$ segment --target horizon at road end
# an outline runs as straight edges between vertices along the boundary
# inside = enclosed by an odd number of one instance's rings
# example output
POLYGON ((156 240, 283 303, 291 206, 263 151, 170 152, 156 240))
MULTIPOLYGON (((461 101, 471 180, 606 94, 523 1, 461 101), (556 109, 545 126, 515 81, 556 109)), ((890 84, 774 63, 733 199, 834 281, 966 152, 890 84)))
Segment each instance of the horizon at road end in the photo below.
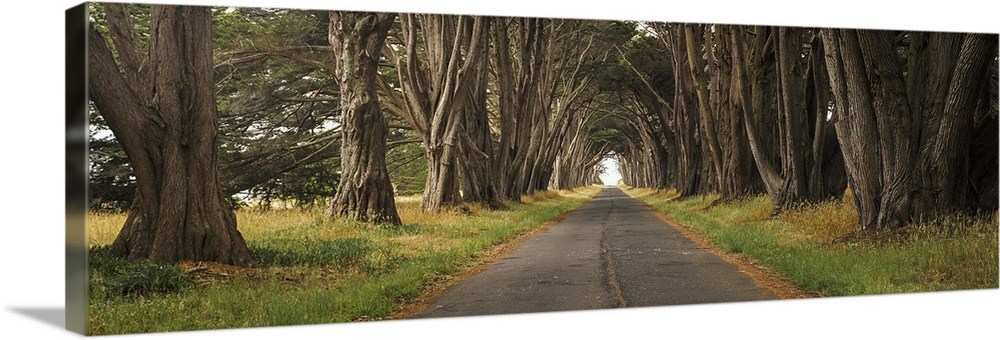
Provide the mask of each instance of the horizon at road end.
POLYGON ((619 166, 617 160, 613 158, 608 157, 603 159, 601 163, 604 168, 599 176, 602 182, 606 186, 612 186, 616 185, 620 181, 622 177, 619 170, 619 166))

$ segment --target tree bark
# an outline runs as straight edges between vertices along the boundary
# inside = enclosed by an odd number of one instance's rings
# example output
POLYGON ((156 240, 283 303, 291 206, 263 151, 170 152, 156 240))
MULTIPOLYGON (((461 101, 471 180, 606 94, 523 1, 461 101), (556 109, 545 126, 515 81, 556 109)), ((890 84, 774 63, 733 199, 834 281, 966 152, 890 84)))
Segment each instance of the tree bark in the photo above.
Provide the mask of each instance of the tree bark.
POLYGON ((969 206, 967 202, 978 201, 979 193, 970 196, 968 189, 971 181, 970 154, 981 151, 972 138, 986 131, 975 127, 976 111, 986 111, 984 90, 988 85, 990 63, 996 60, 997 37, 977 34, 960 35, 951 37, 917 34, 912 36, 908 59, 900 59, 896 36, 886 31, 824 30, 821 35, 828 49, 827 62, 836 103, 837 134, 842 146, 850 185, 855 198, 862 229, 889 229, 899 227, 918 217, 958 211, 977 210, 977 205, 969 206), (940 49, 955 46, 955 41, 961 42, 957 55, 940 49), (942 89, 947 89, 945 96, 939 95, 942 89), (925 43, 936 47, 927 50, 925 43))
MULTIPOLYGON (((700 38, 700 34, 696 34, 694 25, 684 23, 683 27, 686 45, 686 57, 689 73, 697 100, 698 111, 702 129, 702 135, 707 146, 712 172, 716 183, 719 187, 723 197, 728 198, 734 197, 735 193, 729 192, 727 186, 722 185, 724 178, 722 155, 713 109, 710 100, 710 91, 718 89, 709 89, 708 82, 707 67, 714 67, 714 65, 706 65, 698 55, 703 47, 709 54, 713 46, 707 46, 700 38)), ((699 31, 704 30, 699 27, 699 31)))
POLYGON ((482 203, 493 209, 499 209, 502 205, 502 200, 494 178, 491 173, 493 166, 493 144, 490 132, 490 123, 487 105, 488 62, 487 58, 481 58, 475 68, 471 70, 475 75, 472 85, 464 90, 469 91, 463 110, 463 130, 458 133, 462 136, 461 158, 462 182, 462 199, 467 202, 482 203))
POLYGON ((807 98, 808 120, 812 133, 809 137, 811 141, 811 156, 809 160, 811 164, 807 164, 808 172, 808 199, 812 201, 820 201, 833 198, 840 199, 843 195, 847 186, 847 181, 843 158, 833 122, 829 118, 831 101, 830 94, 830 85, 826 68, 824 52, 824 47, 818 33, 814 30, 809 44, 806 94, 807 98))
MULTIPOLYGON (((89 39, 90 79, 92 99, 128 156, 136 177, 136 196, 124 226, 111 246, 111 253, 133 259, 147 259, 159 262, 173 262, 188 259, 248 266, 252 261, 244 240, 236 227, 236 219, 223 194, 218 175, 217 141, 218 127, 214 90, 212 55, 211 10, 207 7, 153 5, 151 9, 151 33, 149 38, 148 65, 150 72, 124 75, 144 53, 125 38, 135 34, 122 31, 113 35, 118 55, 124 58, 121 65, 116 61, 105 38, 92 26, 89 39)), ((116 23, 118 29, 132 29, 116 23)))
POLYGON ((974 120, 977 110, 984 111, 986 106, 979 106, 986 95, 983 90, 989 80, 990 60, 996 60, 997 37, 984 34, 969 34, 963 40, 954 64, 952 76, 947 91, 937 130, 927 132, 937 136, 932 144, 928 143, 925 149, 930 151, 922 163, 927 166, 925 182, 931 182, 931 200, 927 206, 935 213, 946 212, 954 210, 974 210, 978 200, 969 191, 971 163, 969 150, 973 142, 974 128, 974 120))
POLYGON ((730 93, 733 86, 733 71, 730 35, 731 27, 724 25, 714 25, 703 27, 696 32, 692 25, 684 25, 688 63, 697 94, 701 125, 705 143, 707 144, 714 177, 714 187, 720 194, 720 199, 727 200, 753 193, 762 191, 763 185, 757 172, 742 123, 742 118, 733 99, 737 98, 730 93))
POLYGON ((781 194, 780 206, 785 207, 808 200, 808 189, 806 164, 811 161, 810 145, 806 143, 810 129, 807 123, 806 96, 806 80, 804 66, 800 59, 802 54, 801 29, 785 27, 775 28, 775 50, 778 79, 778 120, 781 124, 781 150, 783 186, 780 190, 781 194))
POLYGON ((358 13, 331 11, 329 27, 330 44, 334 48, 337 61, 336 75, 340 92, 342 140, 341 149, 341 176, 336 195, 327 212, 330 217, 345 217, 361 221, 378 223, 401 224, 395 205, 393 189, 389 178, 385 159, 387 126, 378 101, 376 80, 381 51, 389 29, 396 15, 383 13, 358 13))
POLYGON ((491 67, 496 78, 498 120, 499 130, 499 139, 496 158, 492 171, 502 199, 509 200, 519 200, 518 194, 513 190, 515 178, 511 170, 515 160, 518 145, 515 133, 517 129, 517 115, 519 103, 524 97, 519 95, 516 74, 521 69, 515 69, 516 62, 509 32, 519 19, 509 18, 503 18, 492 21, 491 29, 491 44, 493 48, 493 55, 491 67))
POLYGON ((704 192, 702 177, 711 175, 702 172, 702 148, 699 137, 699 118, 692 75, 686 60, 686 51, 684 34, 681 29, 674 29, 669 31, 672 43, 668 46, 673 51, 674 61, 673 67, 675 82, 675 88, 672 123, 675 149, 676 167, 674 171, 674 184, 681 197, 693 196, 704 192))
POLYGON ((714 29, 705 32, 712 35, 710 61, 713 65, 710 83, 712 88, 716 89, 711 96, 711 104, 716 115, 720 147, 722 151, 722 174, 719 188, 721 199, 731 199, 766 192, 756 167, 743 124, 743 118, 734 92, 734 62, 731 57, 733 47, 729 37, 732 30, 742 28, 726 25, 714 25, 714 29))
POLYGON ((835 101, 835 113, 836 131, 842 147, 849 184, 859 215, 859 223, 862 229, 875 229, 880 226, 878 219, 880 210, 879 197, 882 191, 881 164, 882 152, 878 145, 874 104, 856 31, 844 30, 823 30, 821 34, 827 51, 827 64, 835 101))

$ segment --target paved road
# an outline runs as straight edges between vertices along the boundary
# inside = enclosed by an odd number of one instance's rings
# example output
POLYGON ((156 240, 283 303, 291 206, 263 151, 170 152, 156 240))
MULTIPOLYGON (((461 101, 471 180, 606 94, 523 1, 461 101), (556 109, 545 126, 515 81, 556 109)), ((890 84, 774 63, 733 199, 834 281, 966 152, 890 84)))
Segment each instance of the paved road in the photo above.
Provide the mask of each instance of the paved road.
POLYGON ((779 299, 770 290, 756 286, 749 277, 719 257, 701 249, 656 217, 641 203, 627 196, 618 188, 606 187, 592 200, 543 233, 525 242, 517 249, 482 272, 454 285, 429 303, 427 309, 416 318, 614 308, 779 299))

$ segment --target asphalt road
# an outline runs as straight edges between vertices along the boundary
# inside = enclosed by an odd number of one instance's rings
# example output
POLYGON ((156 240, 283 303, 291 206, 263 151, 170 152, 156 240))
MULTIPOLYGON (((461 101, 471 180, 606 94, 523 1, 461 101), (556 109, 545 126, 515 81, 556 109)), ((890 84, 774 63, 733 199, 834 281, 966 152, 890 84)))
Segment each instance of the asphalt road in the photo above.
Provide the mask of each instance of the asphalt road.
POLYGON ((428 303, 428 308, 416 318, 578 310, 779 299, 770 290, 755 285, 751 279, 732 265, 715 255, 703 250, 659 219, 641 203, 626 195, 618 188, 606 187, 597 196, 548 230, 525 242, 518 248, 480 273, 456 284, 428 303))

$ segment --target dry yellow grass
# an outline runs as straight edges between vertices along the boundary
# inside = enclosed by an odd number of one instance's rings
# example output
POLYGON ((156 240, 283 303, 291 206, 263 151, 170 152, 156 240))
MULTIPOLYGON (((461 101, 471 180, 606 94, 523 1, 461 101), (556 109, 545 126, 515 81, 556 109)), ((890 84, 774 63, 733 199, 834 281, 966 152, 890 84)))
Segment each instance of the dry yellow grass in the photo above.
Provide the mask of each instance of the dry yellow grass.
MULTIPOLYGON (((254 240, 274 231, 314 223, 322 216, 323 212, 320 208, 308 209, 296 209, 273 209, 265 212, 251 209, 243 209, 236 211, 237 222, 241 233, 246 240, 254 240)), ((111 244, 121 229, 127 217, 126 213, 112 213, 92 212, 87 214, 87 230, 88 246, 92 247, 111 244)))
POLYGON ((405 224, 419 224, 438 223, 445 219, 469 215, 475 216, 488 209, 484 206, 480 204, 473 204, 467 203, 463 204, 458 207, 449 207, 443 208, 439 214, 431 214, 423 212, 420 206, 421 201, 421 197, 419 196, 405 196, 396 198, 396 208, 401 220, 405 224), (469 210, 464 212, 462 207, 469 210))
POLYGON ((835 200, 829 200, 823 202, 806 205, 798 208, 783 211, 777 217, 787 225, 795 232, 817 242, 828 243, 839 237, 849 234, 858 230, 858 215, 853 204, 835 200))
POLYGON ((521 195, 521 201, 525 203, 531 203, 538 202, 554 198, 561 196, 561 191, 544 190, 536 192, 530 195, 521 195))
POLYGON ((120 231, 127 217, 125 213, 87 213, 86 229, 87 243, 88 247, 92 247, 111 244, 120 231))
POLYGON ((303 209, 292 208, 288 209, 273 209, 266 211, 247 209, 243 209, 236 211, 237 223, 238 228, 246 240, 257 240, 275 231, 315 223, 319 223, 323 217, 324 209, 316 207, 317 208, 303 209))
MULTIPOLYGON (((847 190, 842 200, 832 200, 806 205, 793 209, 784 210, 776 216, 771 216, 774 207, 766 195, 761 195, 729 201, 721 205, 712 206, 719 196, 713 193, 688 198, 690 210, 713 210, 713 216, 725 225, 735 227, 758 221, 773 219, 783 222, 785 236, 794 239, 806 239, 821 243, 827 243, 839 237, 858 230, 858 216, 854 206, 850 190, 847 190)), ((679 197, 676 189, 664 190, 657 190, 645 188, 624 188, 631 196, 652 201, 669 201, 679 197)))
MULTIPOLYGON (((716 207, 722 207, 726 209, 714 209, 719 211, 715 212, 716 216, 727 225, 740 226, 751 222, 765 220, 771 217, 772 206, 767 196, 762 196, 747 197, 727 202, 721 205, 716 205, 713 209, 716 207)), ((708 198, 702 197, 699 202, 712 202, 708 198)))
POLYGON ((640 188, 621 186, 622 190, 627 192, 630 196, 638 198, 640 197, 645 198, 667 201, 678 198, 679 194, 676 189, 664 189, 640 188))

